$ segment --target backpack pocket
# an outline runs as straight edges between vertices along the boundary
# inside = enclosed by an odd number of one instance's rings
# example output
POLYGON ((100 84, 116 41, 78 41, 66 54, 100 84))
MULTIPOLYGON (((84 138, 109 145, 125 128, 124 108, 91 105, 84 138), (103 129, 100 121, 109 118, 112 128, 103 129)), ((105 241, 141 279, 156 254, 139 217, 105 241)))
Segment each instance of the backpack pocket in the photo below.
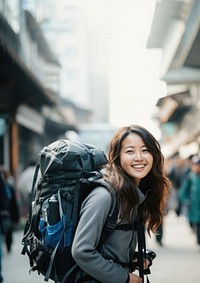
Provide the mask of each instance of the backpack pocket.
POLYGON ((42 238, 42 242, 48 247, 51 248, 55 248, 58 243, 60 249, 61 248, 71 246, 72 242, 72 228, 73 226, 72 219, 69 223, 68 227, 64 228, 65 226, 65 216, 63 216, 61 220, 59 220, 56 224, 52 225, 47 224, 43 219, 40 219, 40 223, 39 225, 42 238))
MULTIPOLYGON (((75 262, 72 257, 71 254, 71 249, 70 247, 66 247, 59 250, 58 249, 55 256, 54 254, 53 261, 54 262, 49 274, 49 266, 51 265, 53 253, 53 249, 45 247, 47 245, 43 243, 33 236, 31 239, 31 247, 30 256, 32 263, 32 271, 37 270, 46 277, 47 282, 49 278, 56 282, 61 281, 68 271, 69 270, 75 266, 75 262), (63 263, 63 259, 66 259, 64 265, 63 263)), ((68 282, 75 282, 74 279, 74 272, 72 272, 67 278, 66 283, 68 282)))

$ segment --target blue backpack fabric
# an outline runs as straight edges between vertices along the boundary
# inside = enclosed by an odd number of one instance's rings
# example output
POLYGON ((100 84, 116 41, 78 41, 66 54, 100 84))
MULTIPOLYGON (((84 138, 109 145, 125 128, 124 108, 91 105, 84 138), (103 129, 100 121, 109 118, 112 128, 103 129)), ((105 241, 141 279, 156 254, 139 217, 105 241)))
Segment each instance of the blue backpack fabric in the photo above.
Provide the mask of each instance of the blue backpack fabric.
POLYGON ((23 249, 21 254, 27 254, 30 262, 31 270, 37 270, 39 274, 43 274, 45 282, 51 279, 55 282, 70 283, 74 283, 74 276, 77 266, 71 255, 71 247, 74 235, 79 219, 80 208, 83 201, 95 187, 99 185, 103 186, 111 192, 113 202, 104 228, 101 237, 99 245, 103 243, 115 227, 118 212, 116 207, 114 194, 106 182, 103 181, 101 171, 102 166, 108 162, 105 153, 91 145, 80 143, 75 141, 63 140, 59 140, 43 148, 39 154, 39 162, 36 168, 32 186, 29 208, 29 213, 22 240, 23 249))

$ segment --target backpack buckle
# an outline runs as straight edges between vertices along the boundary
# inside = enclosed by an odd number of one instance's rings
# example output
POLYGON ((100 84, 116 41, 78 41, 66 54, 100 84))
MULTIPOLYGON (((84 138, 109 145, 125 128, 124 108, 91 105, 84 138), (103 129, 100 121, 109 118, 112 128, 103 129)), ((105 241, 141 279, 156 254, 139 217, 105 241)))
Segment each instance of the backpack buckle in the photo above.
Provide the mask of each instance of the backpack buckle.
POLYGON ((67 201, 72 203, 74 200, 74 196, 72 195, 68 192, 62 191, 61 195, 62 193, 62 195, 67 201))

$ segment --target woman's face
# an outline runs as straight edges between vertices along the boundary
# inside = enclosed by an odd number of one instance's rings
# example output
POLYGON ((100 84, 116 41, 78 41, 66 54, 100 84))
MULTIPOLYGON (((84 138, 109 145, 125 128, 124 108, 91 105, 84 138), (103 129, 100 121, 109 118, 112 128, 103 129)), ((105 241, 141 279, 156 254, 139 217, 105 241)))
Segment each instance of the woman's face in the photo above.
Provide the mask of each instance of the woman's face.
POLYGON ((120 153, 120 163, 125 172, 135 180, 137 185, 139 185, 141 179, 145 177, 150 171, 152 167, 153 163, 153 156, 148 150, 146 146, 140 136, 134 133, 131 133, 124 139, 122 143, 122 147, 120 153))

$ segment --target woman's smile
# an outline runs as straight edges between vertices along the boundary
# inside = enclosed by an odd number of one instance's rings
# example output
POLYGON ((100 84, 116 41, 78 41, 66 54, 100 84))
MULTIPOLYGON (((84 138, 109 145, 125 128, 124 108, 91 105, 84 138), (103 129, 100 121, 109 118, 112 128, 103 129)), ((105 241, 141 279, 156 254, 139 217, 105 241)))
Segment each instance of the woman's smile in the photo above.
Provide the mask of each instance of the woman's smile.
POLYGON ((139 185, 141 179, 145 177, 150 171, 152 167, 153 163, 153 157, 144 143, 141 137, 135 133, 131 133, 124 139, 122 143, 122 147, 120 153, 120 160, 121 166, 125 172, 135 180, 138 185, 139 185))

